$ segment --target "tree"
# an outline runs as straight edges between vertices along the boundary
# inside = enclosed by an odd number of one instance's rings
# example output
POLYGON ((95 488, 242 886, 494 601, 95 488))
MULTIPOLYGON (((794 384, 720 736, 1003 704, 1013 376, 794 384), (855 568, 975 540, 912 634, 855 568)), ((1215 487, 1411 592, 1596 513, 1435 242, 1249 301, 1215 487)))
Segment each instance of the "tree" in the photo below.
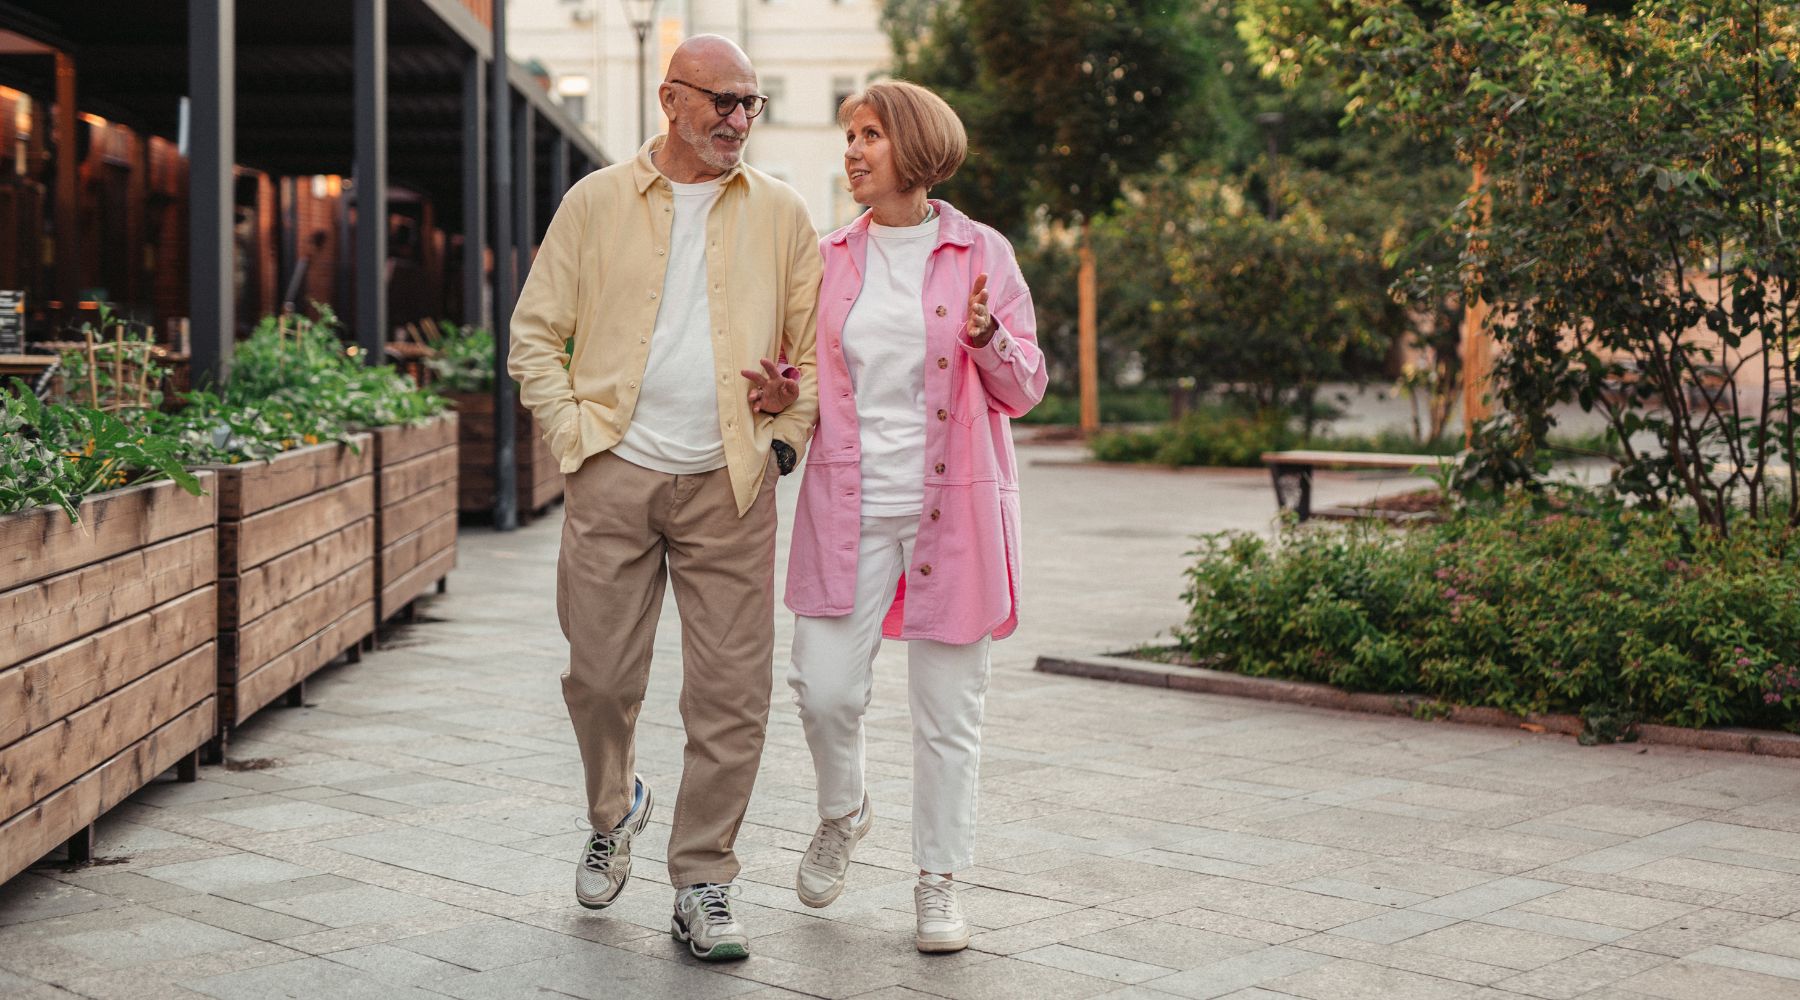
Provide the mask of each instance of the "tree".
POLYGON ((1449 3, 1430 21, 1399 0, 1319 0, 1332 16, 1303 24, 1272 17, 1284 63, 1311 61, 1336 68, 1362 115, 1456 147, 1465 161, 1484 165, 1485 197, 1467 199, 1444 225, 1470 234, 1456 267, 1414 266, 1407 286, 1418 295, 1440 297, 1465 288, 1493 305, 1491 331, 1502 350, 1493 385, 1507 412, 1484 429, 1472 469, 1500 482, 1534 480, 1553 404, 1570 400, 1606 415, 1625 455, 1613 474, 1617 489, 1653 504, 1692 503, 1704 521, 1722 533, 1741 509, 1755 517, 1784 504, 1786 520, 1800 526, 1794 387, 1795 335, 1800 322, 1800 241, 1789 216, 1800 195, 1800 75, 1800 12, 1791 4, 1744 0, 1645 0, 1625 19, 1550 0, 1523 0, 1510 6, 1449 3), (1639 447, 1639 434, 1655 438, 1656 448, 1639 447))

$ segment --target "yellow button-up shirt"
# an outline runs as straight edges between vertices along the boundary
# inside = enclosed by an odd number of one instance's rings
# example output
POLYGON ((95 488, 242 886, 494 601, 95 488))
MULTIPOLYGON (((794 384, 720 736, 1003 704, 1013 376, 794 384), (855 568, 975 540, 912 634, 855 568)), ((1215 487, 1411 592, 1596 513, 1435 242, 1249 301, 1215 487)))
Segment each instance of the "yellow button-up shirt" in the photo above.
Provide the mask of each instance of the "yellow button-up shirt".
MULTIPOLYGON (((629 162, 612 165, 584 177, 565 194, 534 261, 513 314, 507 367, 565 474, 576 471, 588 457, 615 447, 631 420, 644 375, 667 268, 673 204, 672 188, 650 158, 666 138, 657 135, 629 162), (572 357, 564 347, 572 337, 572 357)), ((814 348, 820 260, 817 238, 801 196, 785 184, 742 163, 724 175, 724 186, 707 219, 705 259, 714 354, 713 378, 724 451, 740 515, 748 510, 760 491, 774 438, 803 453, 818 412, 814 348), (778 415, 750 412, 742 370, 779 355, 800 370, 800 398, 778 415)))

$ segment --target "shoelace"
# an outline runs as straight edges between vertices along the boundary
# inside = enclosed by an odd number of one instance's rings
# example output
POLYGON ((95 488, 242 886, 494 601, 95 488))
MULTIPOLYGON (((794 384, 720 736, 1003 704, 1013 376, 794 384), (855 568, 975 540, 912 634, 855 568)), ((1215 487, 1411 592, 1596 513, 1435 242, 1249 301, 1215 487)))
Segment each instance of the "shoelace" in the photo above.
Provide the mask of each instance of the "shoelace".
POLYGON ((611 860, 624 838, 611 832, 592 831, 583 860, 583 865, 591 870, 602 870, 611 860))
POLYGON ((957 914, 956 896, 953 882, 947 880, 922 880, 917 883, 920 889, 918 900, 920 913, 927 919, 954 920, 957 914))
POLYGON ((843 866, 844 853, 851 836, 851 824, 847 819, 825 821, 819 827, 808 850, 808 855, 816 857, 834 870, 843 866))
POLYGON ((678 896, 678 905, 685 907, 690 899, 697 903, 700 917, 709 924, 718 925, 733 922, 729 900, 740 895, 740 890, 734 883, 720 884, 708 884, 683 889, 678 896))

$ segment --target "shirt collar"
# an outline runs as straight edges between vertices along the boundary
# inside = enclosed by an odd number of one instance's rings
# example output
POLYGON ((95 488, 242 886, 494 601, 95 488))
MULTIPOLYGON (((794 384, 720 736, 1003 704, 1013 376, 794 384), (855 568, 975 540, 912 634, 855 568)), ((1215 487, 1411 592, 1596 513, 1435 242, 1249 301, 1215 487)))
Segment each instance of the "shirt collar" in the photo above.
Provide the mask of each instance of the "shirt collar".
MULTIPOLYGON (((938 238, 933 250, 944 245, 971 246, 974 240, 974 225, 972 221, 948 202, 940 199, 927 199, 936 210, 939 218, 938 238)), ((841 228, 829 237, 829 242, 842 246, 852 238, 862 239, 866 236, 871 220, 871 212, 866 210, 849 224, 841 228)))
MULTIPOLYGON (((661 148, 668 138, 666 132, 652 137, 638 150, 633 162, 633 175, 637 191, 641 196, 656 180, 665 178, 652 159, 652 155, 661 148)), ((727 186, 743 175, 745 166, 741 156, 738 163, 721 176, 722 187, 727 186)))

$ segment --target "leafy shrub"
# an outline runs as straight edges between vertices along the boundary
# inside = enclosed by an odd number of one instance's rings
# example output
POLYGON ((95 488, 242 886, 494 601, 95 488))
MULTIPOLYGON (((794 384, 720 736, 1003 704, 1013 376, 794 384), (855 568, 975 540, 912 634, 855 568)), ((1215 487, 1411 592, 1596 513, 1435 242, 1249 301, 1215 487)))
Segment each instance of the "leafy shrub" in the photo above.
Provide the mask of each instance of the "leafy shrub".
MULTIPOLYGON (((1166 389, 1144 387, 1117 390, 1102 388, 1099 395, 1100 420, 1104 424, 1159 422, 1169 420, 1170 400, 1166 389)), ((1078 394, 1053 389, 1041 402, 1016 422, 1027 424, 1054 425, 1074 425, 1079 423, 1080 403, 1078 394)))
POLYGON ((265 317, 250 337, 237 345, 231 378, 218 397, 225 407, 244 407, 264 413, 312 411, 353 428, 422 422, 448 406, 438 395, 420 389, 413 380, 389 365, 366 365, 341 340, 335 315, 327 307, 315 306, 321 315, 317 321, 301 316, 265 317))
POLYGON ((89 407, 46 405, 37 399, 23 381, 13 379, 11 393, 0 392, 0 515, 42 506, 58 506, 74 523, 81 500, 90 494, 162 478, 172 479, 191 493, 199 493, 198 480, 183 468, 183 457, 179 444, 155 432, 151 411, 126 410, 116 414, 89 407))
POLYGON ((1578 494, 1549 503, 1512 500, 1501 506, 1470 509, 1447 523, 1404 529, 1367 525, 1290 529, 1275 544, 1242 533, 1206 536, 1187 575, 1189 616, 1176 635, 1184 650, 1245 673, 1313 680, 1362 691, 1411 693, 1516 712, 1564 712, 1611 720, 1620 716, 1692 727, 1734 724, 1800 729, 1800 550, 1779 518, 1747 519, 1727 538, 1687 511, 1644 511, 1578 494))
POLYGON ((443 334, 431 343, 438 354, 426 362, 433 375, 432 387, 436 392, 449 393, 485 392, 493 389, 494 371, 494 340, 491 331, 480 327, 462 326, 444 320, 439 325, 443 334))

